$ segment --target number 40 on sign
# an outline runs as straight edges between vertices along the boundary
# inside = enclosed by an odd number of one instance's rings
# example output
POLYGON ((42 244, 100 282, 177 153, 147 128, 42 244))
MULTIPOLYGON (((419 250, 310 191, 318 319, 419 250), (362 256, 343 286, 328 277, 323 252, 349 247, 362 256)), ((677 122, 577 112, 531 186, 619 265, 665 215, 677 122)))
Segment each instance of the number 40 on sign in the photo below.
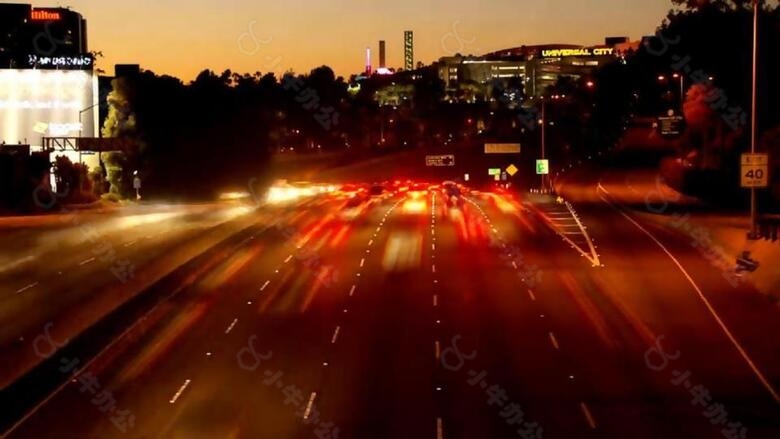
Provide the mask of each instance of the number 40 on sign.
POLYGON ((751 154, 747 153, 742 155, 741 160, 741 186, 744 188, 766 188, 768 185, 768 154, 763 153, 751 154))

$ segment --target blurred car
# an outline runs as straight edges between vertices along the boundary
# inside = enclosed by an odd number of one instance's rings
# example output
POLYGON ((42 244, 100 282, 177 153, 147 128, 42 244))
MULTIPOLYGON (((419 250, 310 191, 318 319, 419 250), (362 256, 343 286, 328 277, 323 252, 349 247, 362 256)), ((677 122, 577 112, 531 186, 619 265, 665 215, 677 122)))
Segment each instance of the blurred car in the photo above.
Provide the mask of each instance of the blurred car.
POLYGON ((457 184, 453 182, 444 182, 442 185, 441 190, 445 200, 446 207, 451 208, 462 208, 464 204, 462 187, 457 184))
POLYGON ((339 219, 346 221, 353 221, 359 218, 368 208, 368 198, 360 193, 356 193, 347 201, 341 209, 338 215, 339 219))

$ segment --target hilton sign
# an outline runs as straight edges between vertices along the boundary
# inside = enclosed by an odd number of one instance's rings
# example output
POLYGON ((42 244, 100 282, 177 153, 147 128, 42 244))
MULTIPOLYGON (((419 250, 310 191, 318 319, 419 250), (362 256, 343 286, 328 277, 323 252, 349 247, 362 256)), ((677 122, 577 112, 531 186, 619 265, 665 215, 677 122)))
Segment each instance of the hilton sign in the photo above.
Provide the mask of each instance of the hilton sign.
POLYGON ((37 10, 33 9, 31 12, 31 20, 38 21, 56 21, 61 19, 60 13, 52 11, 44 10, 37 10))

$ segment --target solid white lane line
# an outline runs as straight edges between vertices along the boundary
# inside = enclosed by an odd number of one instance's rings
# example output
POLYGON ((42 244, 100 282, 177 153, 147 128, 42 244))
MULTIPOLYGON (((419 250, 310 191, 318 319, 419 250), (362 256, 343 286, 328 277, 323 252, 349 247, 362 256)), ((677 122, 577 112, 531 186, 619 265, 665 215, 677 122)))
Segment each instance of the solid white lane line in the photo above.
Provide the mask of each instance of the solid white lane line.
POLYGON ((439 296, 435 295, 433 297, 433 306, 436 307, 438 306, 438 297, 439 296))
POLYGON ((435 341, 435 357, 438 363, 439 359, 440 361, 441 352, 440 343, 439 341, 435 341))
POLYGON ((334 344, 336 343, 338 336, 340 332, 340 326, 337 326, 335 329, 334 333, 331 340, 331 343, 334 344))
POLYGON ((442 418, 438 417, 440 418, 437 418, 437 425, 436 429, 437 433, 437 439, 444 439, 443 430, 443 425, 442 418))
POLYGON ((350 290, 349 295, 350 297, 353 296, 356 289, 356 285, 353 285, 350 290))
POLYGON ((293 257, 292 253, 291 255, 288 256, 284 261, 284 263, 288 263, 293 257))
POLYGON ((95 256, 80 262, 79 265, 82 266, 92 262, 96 260, 95 256))
POLYGON ((191 380, 187 379, 184 383, 169 401, 169 403, 174 404, 190 384, 191 380))
POLYGON ((549 334, 549 337, 553 346, 554 346, 556 350, 560 350, 560 348, 557 340, 555 336, 551 331, 549 334))
POLYGON ((303 419, 307 421, 311 413, 314 401, 317 395, 317 393, 316 392, 312 392, 308 401, 304 414, 303 419))
POLYGON ((238 320, 237 318, 235 319, 234 319, 228 327, 225 332, 225 334, 229 334, 235 326, 238 320))
POLYGON ((536 299, 535 295, 534 295, 533 291, 529 290, 528 289, 528 293, 532 301, 535 301, 536 299))
POLYGON ((360 267, 363 267, 365 263, 365 258, 362 258, 360 262, 360 267))
POLYGON ((39 284, 39 282, 34 282, 16 291, 16 294, 20 294, 32 288, 33 288, 39 284))
POLYGON ((260 289, 260 291, 262 291, 270 284, 270 280, 267 280, 260 289))
POLYGON ((584 402, 580 402, 580 407, 585 417, 588 424, 591 429, 596 429, 596 424, 594 419, 587 405, 584 402))
MULTIPOLYGON (((660 241, 630 216, 617 207, 610 201, 605 198, 601 197, 603 201, 610 205, 629 221, 657 244, 662 250, 674 263, 692 286, 705 306, 727 337, 737 350, 754 374, 777 403, 780 403, 780 396, 774 388, 759 369, 742 345, 736 339, 715 310, 709 301, 695 282, 682 265, 660 241)), ((599 183, 598 188, 608 195, 612 195, 599 183)))

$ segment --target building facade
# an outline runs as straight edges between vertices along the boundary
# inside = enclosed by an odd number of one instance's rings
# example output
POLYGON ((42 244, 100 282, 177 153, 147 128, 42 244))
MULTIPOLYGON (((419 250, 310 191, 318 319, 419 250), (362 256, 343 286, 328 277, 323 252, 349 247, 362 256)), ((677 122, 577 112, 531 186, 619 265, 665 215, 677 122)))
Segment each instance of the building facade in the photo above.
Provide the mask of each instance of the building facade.
POLYGON ((560 78, 567 77, 576 80, 590 76, 603 65, 619 60, 623 53, 620 49, 626 44, 623 38, 609 40, 615 44, 590 47, 575 45, 565 45, 561 44, 549 45, 523 46, 501 50, 480 56, 457 56, 440 58, 438 65, 440 78, 448 90, 453 91, 466 84, 505 88, 517 88, 511 84, 523 83, 523 94, 530 97, 542 95, 548 87, 557 83, 560 78))
POLYGON ((47 67, 59 67, 59 64, 74 62, 83 64, 87 62, 83 56, 88 55, 87 32, 87 22, 78 12, 65 8, 34 8, 28 4, 0 4, 0 68, 24 68, 47 67))
POLYGON ((0 4, 0 142, 29 145, 32 151, 43 149, 45 137, 98 137, 98 105, 99 101, 98 80, 94 70, 94 60, 88 52, 86 28, 86 20, 77 12, 64 8, 35 8, 27 4, 0 4))

